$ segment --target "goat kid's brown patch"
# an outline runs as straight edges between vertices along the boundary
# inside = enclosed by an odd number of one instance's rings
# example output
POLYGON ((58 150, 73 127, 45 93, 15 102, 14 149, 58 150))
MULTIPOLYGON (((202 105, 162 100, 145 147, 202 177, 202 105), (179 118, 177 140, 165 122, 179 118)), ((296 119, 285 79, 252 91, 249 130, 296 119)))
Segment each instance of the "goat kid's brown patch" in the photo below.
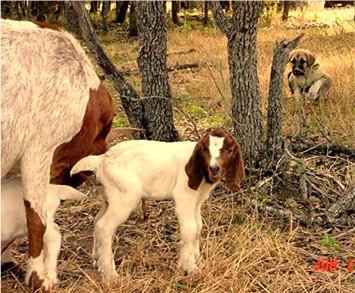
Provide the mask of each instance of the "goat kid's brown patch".
POLYGON ((212 183, 209 178, 208 173, 208 167, 207 162, 209 159, 210 154, 208 149, 209 145, 209 135, 210 134, 206 133, 195 146, 193 153, 189 159, 189 160, 185 166, 185 171, 188 176, 188 185, 191 189, 197 190, 201 183, 203 178, 205 178, 207 183, 212 183))
POLYGON ((37 212, 35 212, 33 208, 31 206, 30 202, 24 199, 24 203, 26 211, 27 226, 28 230, 29 248, 29 257, 34 258, 38 258, 41 253, 43 249, 43 236, 46 230, 46 227, 39 216, 37 212))
POLYGON ((209 134, 218 137, 224 137, 224 141, 223 146, 220 152, 221 159, 222 163, 223 161, 222 170, 226 173, 222 175, 225 177, 227 187, 232 191, 236 191, 240 189, 240 185, 245 176, 245 172, 242 155, 242 151, 240 145, 233 136, 229 133, 222 130, 218 129, 216 130, 210 130, 209 134))

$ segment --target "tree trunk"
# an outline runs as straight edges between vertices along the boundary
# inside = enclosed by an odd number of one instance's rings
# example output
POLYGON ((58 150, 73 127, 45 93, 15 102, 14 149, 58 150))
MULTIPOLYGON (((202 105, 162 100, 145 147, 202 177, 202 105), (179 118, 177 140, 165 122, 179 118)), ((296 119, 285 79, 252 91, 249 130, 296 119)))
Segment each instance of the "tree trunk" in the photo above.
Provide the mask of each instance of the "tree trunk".
POLYGON ((119 23, 124 23, 126 16, 126 14, 128 9, 129 1, 117 1, 116 4, 116 22, 119 23))
POLYGON ((179 2, 177 1, 172 1, 172 19, 173 23, 179 26, 181 25, 181 24, 178 17, 179 7, 179 2))
POLYGON ((287 64, 290 52, 297 47, 304 34, 301 35, 289 42, 285 40, 276 43, 274 50, 273 60, 272 64, 270 80, 268 104, 267 128, 266 149, 265 153, 267 158, 266 163, 266 169, 270 169, 276 166, 284 153, 284 142, 282 134, 283 109, 282 104, 282 98, 283 78, 286 65, 287 64))
POLYGON ((132 1, 130 1, 130 6, 129 23, 129 36, 138 36, 137 22, 136 7, 136 2, 132 1))
POLYGON ((171 92, 168 80, 167 59, 167 30, 165 14, 163 8, 162 2, 153 1, 151 2, 142 1, 136 3, 138 33, 140 48, 138 59, 138 63, 141 75, 143 96, 147 97, 143 101, 143 105, 147 132, 146 134, 149 139, 168 141, 176 141, 179 139, 173 123, 173 113, 171 101, 171 92))
POLYGON ((108 15, 110 11, 111 2, 109 1, 103 1, 102 14, 101 12, 102 18, 102 25, 104 33, 107 33, 108 31, 108 25, 107 21, 108 15))
POLYGON ((208 17, 209 5, 208 1, 205 1, 204 4, 204 18, 203 22, 205 26, 206 24, 207 26, 209 18, 208 17))
POLYGON ((290 1, 284 1, 283 6, 282 20, 285 21, 287 21, 289 13, 290 5, 290 1))
POLYGON ((92 13, 96 14, 98 10, 99 2, 100 1, 90 1, 90 6, 91 4, 90 9, 90 13, 92 13))
POLYGON ((258 165, 262 156, 262 119, 260 107, 260 98, 259 81, 257 71, 256 41, 258 17, 263 3, 259 1, 237 2, 232 2, 233 14, 231 21, 228 20, 219 2, 212 1, 211 4, 212 11, 218 25, 222 31, 226 34, 228 41, 228 60, 230 72, 230 78, 232 98, 232 114, 234 122, 234 133, 240 142, 247 162, 252 166, 258 165))

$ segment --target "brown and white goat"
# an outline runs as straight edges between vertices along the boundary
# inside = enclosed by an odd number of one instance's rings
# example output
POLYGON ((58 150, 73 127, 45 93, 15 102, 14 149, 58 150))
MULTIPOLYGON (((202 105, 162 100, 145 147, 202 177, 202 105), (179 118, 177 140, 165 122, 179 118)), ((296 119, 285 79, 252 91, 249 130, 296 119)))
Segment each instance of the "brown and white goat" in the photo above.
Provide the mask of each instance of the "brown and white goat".
POLYGON ((47 266, 47 254, 48 244, 44 234, 48 225, 46 201, 46 196, 50 179, 50 173, 52 158, 55 164, 62 162, 61 166, 52 169, 52 178, 63 178, 61 172, 69 172, 66 168, 82 157, 94 153, 99 154, 106 150, 104 142, 111 125, 113 114, 113 106, 111 98, 101 83, 79 43, 67 32, 54 28, 28 22, 1 20, 1 152, 1 173, 2 179, 16 163, 20 164, 29 241, 29 256, 26 282, 35 290, 41 287, 47 290, 57 283, 56 271, 47 266), (52 156, 59 145, 63 149, 52 156), (71 140, 75 141, 74 145, 64 145, 71 140), (70 157, 77 151, 75 161, 70 157))
POLYGON ((94 171, 98 179, 103 185, 105 189, 102 209, 95 220, 93 257, 104 279, 113 280, 117 277, 112 250, 112 237, 117 227, 125 221, 142 199, 173 199, 175 203, 177 216, 180 224, 181 234, 181 246, 179 265, 186 273, 190 273, 198 269, 197 264, 200 255, 199 240, 202 228, 201 207, 213 189, 224 179, 231 190, 238 190, 241 182, 245 175, 241 148, 234 138, 227 131, 213 130, 208 132, 197 142, 163 142, 143 140, 133 140, 120 143, 108 150, 105 154, 98 156, 89 156, 79 161, 70 172, 74 174, 81 171, 90 170, 94 171))

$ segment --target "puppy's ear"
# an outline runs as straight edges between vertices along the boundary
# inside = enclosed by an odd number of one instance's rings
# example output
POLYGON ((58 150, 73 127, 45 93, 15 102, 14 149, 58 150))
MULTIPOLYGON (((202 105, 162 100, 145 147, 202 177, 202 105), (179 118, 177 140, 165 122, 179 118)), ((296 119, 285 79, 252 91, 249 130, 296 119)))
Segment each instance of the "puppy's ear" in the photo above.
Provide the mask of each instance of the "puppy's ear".
POLYGON ((225 177, 227 187, 232 191, 236 191, 240 189, 240 185, 245 176, 244 163, 243 165, 242 151, 240 145, 236 141, 236 148, 235 148, 231 157, 228 163, 226 171, 226 179, 225 177))
POLYGON ((307 50, 305 53, 306 55, 308 65, 311 66, 315 63, 316 58, 314 54, 307 50))
POLYGON ((204 176, 203 168, 205 168, 206 162, 203 151, 203 146, 201 141, 199 141, 196 145, 194 149, 193 153, 189 159, 189 160, 185 166, 185 171, 188 176, 188 186, 192 189, 197 190, 201 183, 204 176))

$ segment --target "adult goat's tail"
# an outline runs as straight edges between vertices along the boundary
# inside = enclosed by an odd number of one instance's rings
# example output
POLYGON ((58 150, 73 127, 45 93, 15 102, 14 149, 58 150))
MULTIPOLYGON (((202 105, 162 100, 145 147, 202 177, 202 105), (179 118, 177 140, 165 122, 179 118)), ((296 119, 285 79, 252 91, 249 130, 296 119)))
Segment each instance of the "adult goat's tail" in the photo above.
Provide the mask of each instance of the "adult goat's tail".
POLYGON ((71 175, 78 173, 82 171, 94 171, 96 174, 96 170, 97 171, 102 159, 100 155, 90 155, 92 156, 85 157, 76 163, 73 167, 70 172, 70 176, 71 175))

